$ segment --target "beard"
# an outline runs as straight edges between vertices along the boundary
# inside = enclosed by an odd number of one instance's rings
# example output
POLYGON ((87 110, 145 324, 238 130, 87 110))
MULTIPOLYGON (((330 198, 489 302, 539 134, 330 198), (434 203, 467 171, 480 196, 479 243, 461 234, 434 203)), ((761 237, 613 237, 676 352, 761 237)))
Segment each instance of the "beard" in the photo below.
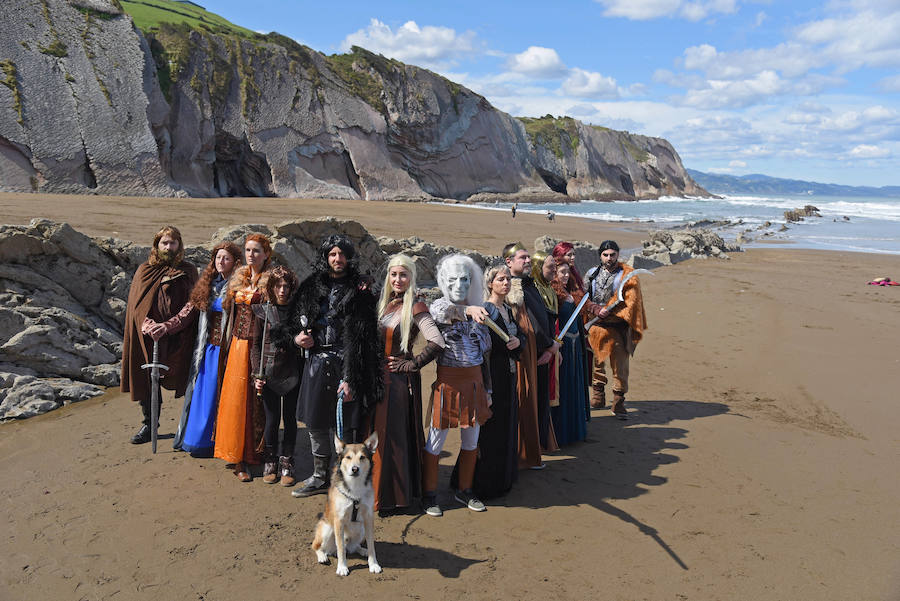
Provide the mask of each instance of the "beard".
POLYGON ((173 253, 169 251, 157 250, 157 256, 158 262, 170 266, 174 266, 178 253, 173 253))

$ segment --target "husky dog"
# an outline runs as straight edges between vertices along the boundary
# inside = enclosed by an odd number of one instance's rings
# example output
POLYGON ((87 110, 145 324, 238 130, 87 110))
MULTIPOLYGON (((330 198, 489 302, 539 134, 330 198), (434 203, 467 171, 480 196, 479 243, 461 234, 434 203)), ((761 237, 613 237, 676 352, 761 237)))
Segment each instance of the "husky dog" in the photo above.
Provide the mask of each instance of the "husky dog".
POLYGON ((328 564, 328 555, 337 555, 337 575, 346 576, 349 572, 346 559, 347 553, 355 553, 368 558, 369 572, 380 573, 382 569, 376 558, 374 542, 374 491, 372 481, 372 457, 378 443, 377 431, 361 444, 344 444, 336 435, 334 441, 337 454, 337 462, 333 469, 324 515, 318 521, 312 546, 319 563, 328 564), (365 537, 366 547, 360 547, 365 537))

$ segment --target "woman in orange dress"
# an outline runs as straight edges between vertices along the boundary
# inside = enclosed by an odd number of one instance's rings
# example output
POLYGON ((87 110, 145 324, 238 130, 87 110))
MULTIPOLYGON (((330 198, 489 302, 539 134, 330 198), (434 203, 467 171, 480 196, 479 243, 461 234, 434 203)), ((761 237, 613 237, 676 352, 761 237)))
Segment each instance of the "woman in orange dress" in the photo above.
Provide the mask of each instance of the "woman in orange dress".
POLYGON ((244 245, 245 265, 236 271, 229 281, 228 290, 224 304, 225 310, 230 312, 231 342, 221 392, 215 434, 214 456, 234 465, 234 472, 240 481, 248 482, 252 479, 247 466, 260 463, 264 442, 263 434, 265 422, 261 398, 257 396, 250 373, 250 349, 261 328, 251 306, 264 301, 264 291, 258 287, 260 277, 269 266, 271 258, 271 245, 267 237, 260 234, 251 234, 246 237, 244 245))

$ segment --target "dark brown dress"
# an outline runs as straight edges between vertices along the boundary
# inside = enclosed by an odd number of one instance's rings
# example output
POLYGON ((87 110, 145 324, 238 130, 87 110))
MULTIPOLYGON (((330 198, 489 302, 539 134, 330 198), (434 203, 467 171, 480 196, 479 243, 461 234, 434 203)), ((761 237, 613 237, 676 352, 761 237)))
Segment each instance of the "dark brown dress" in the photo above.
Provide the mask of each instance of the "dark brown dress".
MULTIPOLYGON (((375 509, 380 510, 408 507, 422 495, 422 454, 424 450, 424 440, 420 372, 398 373, 391 372, 384 368, 385 388, 383 400, 375 406, 373 429, 378 433, 378 444, 374 458, 373 484, 375 489, 375 509)), ((385 357, 391 356, 412 358, 412 353, 401 351, 400 309, 402 301, 393 301, 386 309, 378 324, 385 343, 385 357)), ((443 345, 443 341, 425 303, 417 302, 413 309, 414 320, 411 326, 410 343, 415 339, 421 329, 427 340, 443 345)))

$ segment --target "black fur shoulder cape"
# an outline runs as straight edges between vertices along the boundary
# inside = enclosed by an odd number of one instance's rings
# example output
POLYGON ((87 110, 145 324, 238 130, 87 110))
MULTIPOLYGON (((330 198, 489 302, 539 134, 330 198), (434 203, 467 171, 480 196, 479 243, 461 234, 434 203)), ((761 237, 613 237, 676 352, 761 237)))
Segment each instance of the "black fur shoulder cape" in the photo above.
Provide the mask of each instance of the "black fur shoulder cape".
MULTIPOLYGON (((350 386, 354 400, 362 401, 366 408, 371 408, 383 398, 383 352, 378 329, 375 297, 370 290, 359 290, 360 276, 353 272, 348 273, 350 292, 339 317, 343 320, 344 344, 343 377, 350 386)), ((315 323, 319 317, 321 302, 329 293, 332 284, 328 273, 315 272, 301 283, 295 295, 293 309, 288 326, 292 337, 303 329, 299 318, 305 314, 309 324, 315 323)))

